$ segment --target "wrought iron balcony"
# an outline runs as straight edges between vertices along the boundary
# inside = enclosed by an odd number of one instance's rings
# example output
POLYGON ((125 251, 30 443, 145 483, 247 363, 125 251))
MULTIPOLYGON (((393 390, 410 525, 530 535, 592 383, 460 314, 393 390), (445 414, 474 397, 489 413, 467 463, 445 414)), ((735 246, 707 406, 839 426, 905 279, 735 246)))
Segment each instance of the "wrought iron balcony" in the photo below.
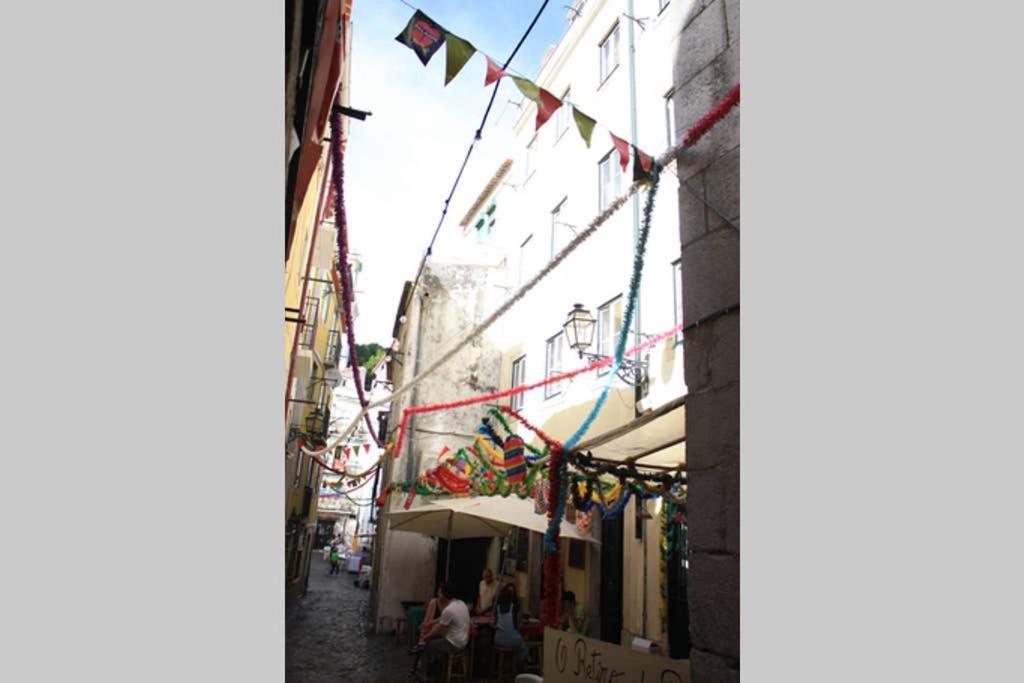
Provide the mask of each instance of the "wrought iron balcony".
POLYGON ((340 362, 341 348, 342 350, 341 332, 338 330, 330 330, 328 337, 325 358, 325 363, 326 367, 338 367, 340 362))

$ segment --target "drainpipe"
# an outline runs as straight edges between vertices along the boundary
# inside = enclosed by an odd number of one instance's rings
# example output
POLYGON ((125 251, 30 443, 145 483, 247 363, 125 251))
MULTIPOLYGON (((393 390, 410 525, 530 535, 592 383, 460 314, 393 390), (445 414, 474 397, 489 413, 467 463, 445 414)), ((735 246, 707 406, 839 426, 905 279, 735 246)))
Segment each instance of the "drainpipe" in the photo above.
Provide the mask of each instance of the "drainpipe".
MULTIPOLYGON (((412 414, 409 423, 407 443, 409 456, 406 465, 406 481, 414 481, 418 475, 419 462, 413 463, 413 446, 416 440, 416 434, 415 427, 417 416, 412 414)), ((420 371, 421 365, 423 321, 423 311, 425 304, 425 296, 420 295, 420 304, 417 311, 416 336, 416 351, 414 359, 414 368, 412 376, 416 377, 420 371)), ((419 385, 418 384, 413 388, 410 406, 418 405, 419 385)))
MULTIPOLYGON (((630 126, 631 143, 638 147, 637 114, 634 18, 634 0, 627 0, 627 13, 630 18, 627 29, 627 46, 629 86, 630 126)), ((646 520, 642 521, 643 585, 642 637, 647 638, 648 569, 647 564, 648 557, 647 548, 648 537, 646 520)), ((632 201, 633 231, 634 239, 634 256, 640 232, 640 217, 639 194, 634 194, 632 201)), ((638 292, 634 312, 634 344, 640 344, 641 321, 640 292, 638 292)), ((637 376, 634 391, 634 416, 639 417, 639 403, 642 397, 642 383, 637 376)), ((636 499, 635 510, 639 511, 639 506, 646 507, 641 499, 636 499)))

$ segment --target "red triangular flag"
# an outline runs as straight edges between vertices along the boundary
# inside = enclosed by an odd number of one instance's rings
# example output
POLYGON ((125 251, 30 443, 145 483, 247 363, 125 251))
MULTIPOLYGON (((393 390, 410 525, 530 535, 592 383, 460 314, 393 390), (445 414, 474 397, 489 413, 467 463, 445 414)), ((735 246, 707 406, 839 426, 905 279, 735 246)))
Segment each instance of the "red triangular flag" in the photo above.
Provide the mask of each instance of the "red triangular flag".
POLYGON ((344 449, 345 455, 348 456, 351 454, 351 448, 346 446, 344 449))
POLYGON ((630 146, 628 142, 611 133, 609 133, 612 139, 613 145, 618 152, 621 166, 623 171, 626 169, 629 161, 629 154, 630 146))
POLYGON ((485 77, 485 87, 495 82, 508 74, 498 66, 489 56, 485 55, 487 63, 487 69, 485 77))
POLYGON ((369 453, 371 447, 369 443, 367 443, 363 445, 364 450, 368 453, 369 453))
POLYGON ((539 129, 563 103, 551 93, 543 88, 539 88, 539 93, 540 101, 538 105, 535 130, 539 129))

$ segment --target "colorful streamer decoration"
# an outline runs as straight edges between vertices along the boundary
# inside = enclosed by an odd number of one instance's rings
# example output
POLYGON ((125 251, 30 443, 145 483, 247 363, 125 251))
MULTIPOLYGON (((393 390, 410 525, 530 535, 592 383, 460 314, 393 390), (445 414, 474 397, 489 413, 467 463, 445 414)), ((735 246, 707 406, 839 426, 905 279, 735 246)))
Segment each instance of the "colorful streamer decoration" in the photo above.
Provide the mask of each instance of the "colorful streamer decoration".
POLYGON ((517 435, 512 435, 505 440, 504 445, 504 461, 505 473, 508 480, 513 483, 517 483, 523 480, 526 475, 526 464, 524 455, 525 447, 524 441, 517 435))

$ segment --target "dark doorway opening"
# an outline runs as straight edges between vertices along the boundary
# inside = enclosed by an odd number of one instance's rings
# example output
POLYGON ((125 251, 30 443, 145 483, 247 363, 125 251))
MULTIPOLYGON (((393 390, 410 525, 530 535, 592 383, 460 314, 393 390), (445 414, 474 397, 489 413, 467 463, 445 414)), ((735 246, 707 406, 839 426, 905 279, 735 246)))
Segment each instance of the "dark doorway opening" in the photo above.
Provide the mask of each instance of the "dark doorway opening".
POLYGON ((601 519, 601 549, 600 640, 616 644, 620 644, 623 620, 622 598, 623 590, 623 519, 621 514, 612 519, 601 519))
POLYGON ((669 533, 675 537, 669 554, 666 577, 667 585, 669 656, 673 658, 689 658, 691 648, 687 591, 688 557, 687 532, 685 521, 671 521, 669 533))
MULTIPOLYGON (((487 555, 492 538, 457 539, 451 542, 452 554, 448 580, 454 583, 458 598, 470 606, 475 602, 479 586, 486 563, 487 555)), ((445 572, 449 542, 445 539, 439 539, 436 574, 436 584, 439 585, 445 581, 445 572)))

